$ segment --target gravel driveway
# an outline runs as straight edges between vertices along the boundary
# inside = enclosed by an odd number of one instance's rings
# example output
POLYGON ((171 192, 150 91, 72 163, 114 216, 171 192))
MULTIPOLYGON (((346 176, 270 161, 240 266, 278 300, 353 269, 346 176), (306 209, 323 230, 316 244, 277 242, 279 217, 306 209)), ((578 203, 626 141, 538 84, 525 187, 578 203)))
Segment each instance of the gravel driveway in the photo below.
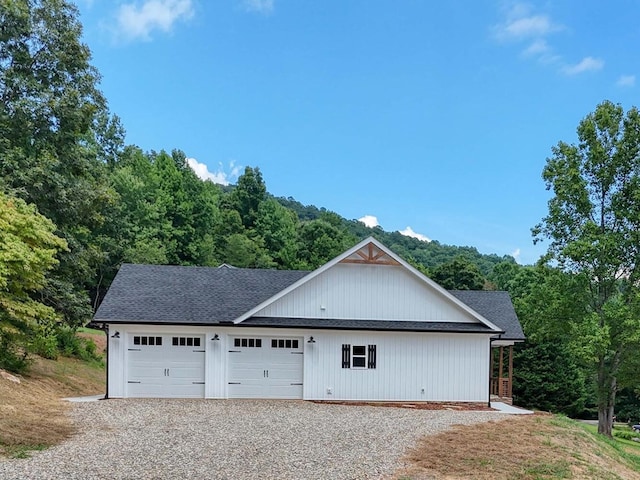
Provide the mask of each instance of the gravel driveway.
POLYGON ((303 401, 233 400, 191 400, 128 399, 73 404, 72 415, 80 430, 77 435, 60 445, 41 452, 34 452, 30 459, 0 460, 0 479, 351 479, 372 479, 391 474, 400 466, 403 453, 421 436, 439 432, 454 424, 467 424, 505 418, 503 414, 488 412, 433 411, 395 408, 317 404, 303 401))

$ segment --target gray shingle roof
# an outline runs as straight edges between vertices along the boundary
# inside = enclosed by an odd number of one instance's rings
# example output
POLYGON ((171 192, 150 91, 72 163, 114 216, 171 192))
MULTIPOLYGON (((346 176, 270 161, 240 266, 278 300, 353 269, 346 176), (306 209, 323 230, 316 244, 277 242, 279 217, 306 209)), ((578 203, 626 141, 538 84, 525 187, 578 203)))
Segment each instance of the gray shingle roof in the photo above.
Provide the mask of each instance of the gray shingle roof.
POLYGON ((286 271, 221 267, 217 268, 123 264, 120 269, 94 317, 95 321, 214 324, 233 321, 239 316, 284 289, 309 273, 305 271, 286 271))
MULTIPOLYGON (((120 269, 94 317, 94 322, 173 324, 191 324, 206 325, 230 322, 304 277, 310 272, 298 271, 232 268, 225 265, 217 268, 123 264, 120 269)), ((484 325, 442 322, 389 321, 367 320, 306 319, 251 317, 237 326, 299 327, 308 328, 353 329, 490 333, 490 329, 484 325)), ((525 340, 508 292, 478 291, 450 291, 453 295, 505 332, 502 338, 513 340, 525 340)))
POLYGON ((525 340, 525 336, 513 306, 509 293, 505 291, 483 291, 461 290, 448 291, 459 300, 466 304, 485 318, 493 323, 505 331, 501 338, 507 340, 512 340, 521 341, 525 340))

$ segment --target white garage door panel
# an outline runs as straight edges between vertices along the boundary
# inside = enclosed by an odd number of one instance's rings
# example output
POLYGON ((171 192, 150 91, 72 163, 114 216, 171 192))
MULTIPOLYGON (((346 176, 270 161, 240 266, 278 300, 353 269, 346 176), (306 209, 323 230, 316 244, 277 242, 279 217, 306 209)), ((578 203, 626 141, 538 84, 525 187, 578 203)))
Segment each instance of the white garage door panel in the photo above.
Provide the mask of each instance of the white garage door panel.
POLYGON ((128 343, 127 396, 131 397, 172 398, 202 398, 204 394, 204 335, 194 335, 178 337, 178 345, 173 345, 175 336, 169 335, 147 334, 134 334, 129 336, 128 343), (180 345, 180 338, 189 339, 190 346, 180 345), (144 345, 141 343, 154 343, 144 345))
POLYGON ((152 380, 139 383, 128 383, 128 397, 139 398, 156 398, 163 397, 166 395, 163 394, 165 389, 164 383, 156 383, 152 380))
POLYGON ((138 364, 132 366, 129 371, 129 375, 128 379, 131 381, 141 381, 148 382, 149 380, 158 379, 164 376, 164 369, 154 364, 146 365, 142 364, 138 364))
POLYGON ((264 399, 265 398, 296 399, 301 399, 303 393, 302 389, 302 385, 285 385, 281 386, 275 385, 271 385, 266 388, 264 399))
POLYGON ((251 343, 242 337, 231 338, 231 346, 229 352, 229 398, 286 398, 291 399, 302 398, 303 364, 303 352, 302 338, 261 337, 253 338, 251 343))

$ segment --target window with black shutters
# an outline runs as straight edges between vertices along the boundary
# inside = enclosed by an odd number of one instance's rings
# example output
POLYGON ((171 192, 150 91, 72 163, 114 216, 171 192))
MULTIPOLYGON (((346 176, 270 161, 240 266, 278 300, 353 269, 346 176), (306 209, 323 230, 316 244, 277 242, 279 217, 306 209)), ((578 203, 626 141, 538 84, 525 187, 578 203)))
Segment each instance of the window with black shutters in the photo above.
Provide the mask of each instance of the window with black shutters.
POLYGON ((358 345, 342 344, 342 368, 367 369, 376 369, 376 357, 377 345, 358 345))

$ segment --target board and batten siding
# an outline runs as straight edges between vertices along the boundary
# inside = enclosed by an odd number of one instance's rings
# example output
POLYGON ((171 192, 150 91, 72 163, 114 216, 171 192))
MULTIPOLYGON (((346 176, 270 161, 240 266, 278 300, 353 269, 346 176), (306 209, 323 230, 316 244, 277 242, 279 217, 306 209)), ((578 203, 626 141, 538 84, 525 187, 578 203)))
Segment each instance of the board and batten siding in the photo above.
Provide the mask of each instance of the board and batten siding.
POLYGON ((307 400, 427 401, 488 402, 489 360, 489 336, 481 334, 461 334, 405 332, 338 331, 322 330, 210 327, 200 326, 119 325, 111 324, 109 328, 109 398, 127 397, 127 347, 130 335, 159 334, 181 335, 204 334, 205 364, 205 398, 228 398, 228 351, 231 347, 230 339, 235 336, 254 336, 303 338, 303 398, 307 400), (342 368, 342 344, 359 345, 376 345, 376 369, 342 368), (120 338, 111 337, 115 331, 119 332, 120 338), (308 343, 310 336, 314 337, 315 343, 308 343), (220 340, 212 340, 216 333, 220 340))
POLYGON ((259 317, 320 318, 343 319, 369 319, 393 321, 424 321, 477 322, 470 315, 449 299, 402 266, 337 264, 288 293, 254 314, 259 317))
POLYGON ((472 335, 410 332, 404 333, 352 332, 314 332, 315 343, 306 345, 305 356, 304 399, 312 400, 424 401, 486 402, 488 398, 489 364, 489 335, 472 335), (376 346, 376 369, 352 368, 341 368, 342 344, 376 346))
POLYGON ((125 334, 125 330, 118 325, 110 325, 108 332, 108 362, 107 371, 108 375, 107 382, 108 389, 107 396, 114 398, 121 398, 125 396, 125 374, 124 367, 125 359, 126 343, 122 340, 125 334), (119 339, 113 336, 117 331, 119 335, 119 339))

